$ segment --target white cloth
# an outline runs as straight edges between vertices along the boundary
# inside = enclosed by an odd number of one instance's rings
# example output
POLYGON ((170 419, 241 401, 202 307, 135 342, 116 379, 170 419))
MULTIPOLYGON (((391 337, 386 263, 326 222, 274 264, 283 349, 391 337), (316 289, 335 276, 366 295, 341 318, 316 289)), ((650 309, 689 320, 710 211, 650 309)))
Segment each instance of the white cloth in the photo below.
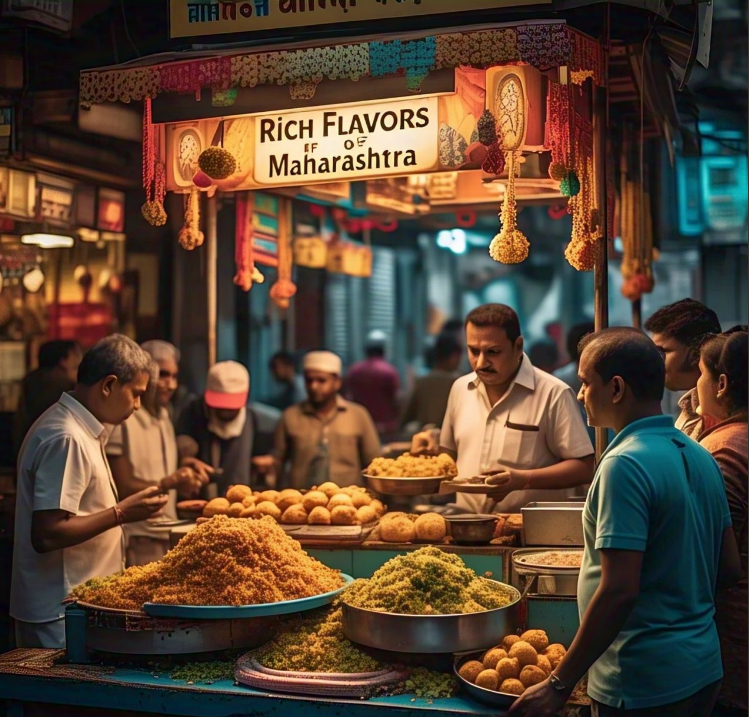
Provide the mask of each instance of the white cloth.
MULTIPOLYGON (((475 373, 458 378, 452 387, 440 439, 440 445, 456 452, 459 477, 471 477, 500 466, 518 469, 544 468, 565 460, 585 457, 593 454, 594 450, 573 391, 561 381, 547 373, 533 367, 526 354, 517 376, 505 394, 495 405, 491 407, 485 387, 475 373)), ((572 494, 566 490, 525 490, 513 492, 495 508, 495 512, 519 512, 521 507, 532 501, 564 501, 572 494)), ((484 495, 459 494, 456 502, 464 509, 479 513, 485 501, 484 495)))
POLYGON ((81 517, 112 508, 117 502, 116 488, 104 452, 108 431, 86 408, 70 395, 64 393, 56 404, 46 411, 34 425, 24 441, 19 455, 10 613, 15 619, 27 622, 49 622, 65 616, 62 601, 74 587, 94 577, 102 577, 122 570, 124 562, 124 537, 121 528, 113 528, 79 545, 42 554, 36 552, 31 543, 31 524, 33 511, 62 510, 81 517))
POLYGON ((26 648, 63 649, 66 645, 65 622, 63 618, 48 622, 31 622, 15 621, 15 639, 17 648, 26 648))
POLYGON ((242 434, 247 417, 247 408, 242 408, 234 419, 228 422, 219 420, 216 416, 216 412, 214 409, 207 407, 208 421, 208 430, 222 440, 230 440, 239 436, 242 434))
MULTIPOLYGON (((166 409, 159 409, 158 415, 154 415, 144 408, 135 412, 122 424, 113 429, 106 446, 106 455, 111 456, 126 456, 131 463, 135 477, 155 485, 159 484, 161 479, 175 472, 178 466, 178 458, 175 431, 166 409)), ((168 541, 168 534, 155 532, 148 522, 142 521, 124 526, 125 535, 128 540, 133 536, 144 536, 168 541)), ((176 506, 176 490, 171 490, 166 506, 159 512, 159 516, 173 520, 177 519, 176 506)))
POLYGON ((342 362, 339 356, 332 352, 328 351, 312 351, 305 355, 303 361, 303 371, 314 370, 338 376, 342 376, 342 362))

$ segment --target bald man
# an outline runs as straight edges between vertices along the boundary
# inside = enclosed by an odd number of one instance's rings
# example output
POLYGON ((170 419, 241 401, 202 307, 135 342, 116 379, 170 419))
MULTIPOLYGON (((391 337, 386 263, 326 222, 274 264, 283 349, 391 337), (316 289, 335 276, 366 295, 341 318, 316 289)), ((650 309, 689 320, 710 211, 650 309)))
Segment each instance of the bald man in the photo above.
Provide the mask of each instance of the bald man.
POLYGON ((274 453, 280 486, 301 489, 332 480, 341 486, 362 484, 361 472, 380 452, 380 439, 371 416, 365 408, 342 398, 340 392, 342 381, 342 362, 336 354, 326 351, 316 351, 306 354, 303 363, 304 377, 308 399, 287 409, 284 413, 276 431, 274 453))

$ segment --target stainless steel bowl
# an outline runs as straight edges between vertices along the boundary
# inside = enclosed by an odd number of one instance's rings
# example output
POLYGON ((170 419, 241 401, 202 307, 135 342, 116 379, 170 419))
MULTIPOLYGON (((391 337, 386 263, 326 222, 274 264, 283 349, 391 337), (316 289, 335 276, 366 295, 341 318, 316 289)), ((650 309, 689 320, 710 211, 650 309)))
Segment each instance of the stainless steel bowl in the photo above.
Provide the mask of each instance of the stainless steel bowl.
POLYGON ((473 698, 486 704, 503 708, 509 708, 516 700, 518 696, 487 689, 471 683, 463 678, 459 673, 459 671, 463 664, 471 660, 480 660, 484 652, 478 652, 469 655, 465 655, 456 659, 454 665, 454 671, 461 687, 473 698))
POLYGON ((426 653, 430 654, 466 652, 487 649, 499 643, 504 636, 515 632, 519 622, 518 607, 521 596, 515 588, 502 584, 512 597, 512 602, 504 607, 477 613, 449 615, 406 615, 374 611, 350 606, 343 602, 343 628, 345 636, 352 641, 376 649, 405 653, 426 653))
POLYGON ((498 518, 496 515, 487 515, 465 514, 464 515, 444 516, 450 525, 450 533, 454 541, 459 544, 468 543, 487 543, 491 541, 494 536, 494 531, 498 518))
POLYGON ((374 491, 383 495, 406 496, 430 495, 439 493, 441 483, 447 478, 441 477, 378 477, 362 474, 366 480, 369 488, 374 491))

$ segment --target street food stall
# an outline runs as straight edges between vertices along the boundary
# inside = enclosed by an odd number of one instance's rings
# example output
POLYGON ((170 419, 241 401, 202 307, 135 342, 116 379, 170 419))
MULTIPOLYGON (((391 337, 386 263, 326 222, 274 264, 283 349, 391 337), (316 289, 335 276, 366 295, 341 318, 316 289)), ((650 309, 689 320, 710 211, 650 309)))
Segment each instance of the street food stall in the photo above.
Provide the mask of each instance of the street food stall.
MULTIPOLYGON (((114 708, 147 714, 331 713, 497 714, 529 686, 545 678, 575 636, 580 506, 565 504, 521 516, 491 516, 467 526, 440 517, 386 509, 386 495, 435 493, 446 483, 459 484, 456 469, 440 457, 428 471, 393 479, 407 487, 382 489, 384 475, 369 467, 369 488, 340 488, 330 483, 303 494, 300 491, 262 493, 234 485, 235 492, 198 506, 184 506, 183 525, 162 525, 173 533, 173 548, 163 560, 75 588, 67 608, 67 652, 19 650, 0 657, 0 691, 19 713, 33 714, 37 701, 82 715, 85 707, 101 714, 114 708)), ((216 360, 218 202, 234 203, 235 283, 246 291, 262 280, 264 267, 278 269, 270 297, 280 307, 288 307, 296 293, 292 264, 323 267, 350 275, 367 275, 372 270, 368 232, 399 217, 440 207, 493 206, 500 216, 490 255, 503 264, 521 263, 534 248, 516 225, 518 202, 567 197, 573 232, 564 252, 570 264, 580 271, 596 271, 596 324, 606 325, 606 252, 611 198, 604 191, 606 54, 598 41, 557 20, 412 33, 337 43, 200 50, 81 73, 80 101, 85 108, 102 102, 143 101, 143 220, 161 226, 167 221, 165 197, 168 191, 184 196, 180 245, 189 252, 206 245, 209 364, 216 360), (298 196, 344 197, 351 210, 336 215, 348 235, 361 234, 362 241, 325 242, 318 235, 297 232, 292 205, 298 196)), ((569 714, 581 714, 587 707, 583 688, 574 694, 569 714)), ((222 3, 240 14, 260 3, 222 3)), ((485 490, 484 485, 447 485, 449 490, 485 490)))

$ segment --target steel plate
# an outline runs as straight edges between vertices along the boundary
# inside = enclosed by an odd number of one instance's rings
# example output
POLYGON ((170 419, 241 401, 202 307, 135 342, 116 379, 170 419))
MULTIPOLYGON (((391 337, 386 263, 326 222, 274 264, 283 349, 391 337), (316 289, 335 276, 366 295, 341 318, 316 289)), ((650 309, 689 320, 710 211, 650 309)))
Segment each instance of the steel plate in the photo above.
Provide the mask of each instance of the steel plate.
POLYGON ((344 584, 341 588, 324 594, 301 599, 256 605, 232 606, 207 606, 175 605, 148 603, 144 604, 143 610, 151 616, 164 617, 209 620, 222 620, 234 618, 249 618, 271 616, 296 613, 314 609, 331 603, 355 579, 342 573, 344 584))
POLYGON ((443 476, 439 477, 392 477, 372 476, 362 473, 367 482, 369 488, 377 493, 385 495, 404 496, 430 495, 439 493, 441 484, 447 479, 443 476))
POLYGON ((486 689, 473 684, 466 680, 459 674, 459 670, 462 665, 468 661, 481 658, 483 651, 462 656, 456 659, 454 665, 454 672, 462 689, 475 699, 489 705, 505 708, 509 708, 516 700, 518 696, 486 689))

